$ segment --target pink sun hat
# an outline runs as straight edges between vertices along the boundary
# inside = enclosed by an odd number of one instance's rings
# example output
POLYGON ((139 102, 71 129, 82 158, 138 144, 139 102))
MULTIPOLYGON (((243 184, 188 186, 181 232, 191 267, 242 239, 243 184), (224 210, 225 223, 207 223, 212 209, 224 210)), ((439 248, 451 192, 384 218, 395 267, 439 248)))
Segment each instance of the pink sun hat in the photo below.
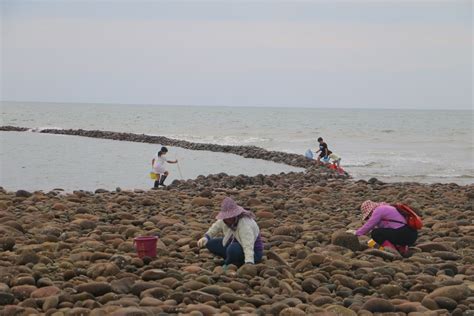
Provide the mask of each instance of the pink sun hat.
POLYGON ((372 213, 376 208, 382 205, 384 205, 387 203, 381 202, 379 203, 371 201, 372 200, 367 200, 363 202, 361 206, 362 220, 366 220, 372 213))
POLYGON ((228 197, 226 197, 223 201, 221 207, 221 211, 217 214, 216 219, 221 220, 237 217, 243 213, 249 213, 249 211, 247 211, 242 207, 237 204, 232 198, 228 197))

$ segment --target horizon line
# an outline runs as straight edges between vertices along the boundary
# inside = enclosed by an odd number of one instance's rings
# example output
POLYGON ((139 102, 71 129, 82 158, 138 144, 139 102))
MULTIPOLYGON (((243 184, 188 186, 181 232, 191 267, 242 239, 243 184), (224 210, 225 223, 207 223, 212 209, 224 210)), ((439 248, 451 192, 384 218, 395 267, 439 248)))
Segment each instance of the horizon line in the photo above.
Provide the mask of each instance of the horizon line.
POLYGON ((16 100, 0 100, 0 103, 6 102, 15 103, 30 103, 53 104, 72 104, 95 105, 102 105, 109 106, 118 105, 141 106, 171 107, 223 107, 230 108, 228 107, 240 108, 274 108, 297 109, 311 109, 334 110, 402 110, 425 111, 473 111, 473 108, 425 108, 403 107, 399 108, 389 107, 382 107, 378 108, 368 107, 344 107, 335 106, 337 107, 317 106, 307 106, 299 105, 295 106, 283 105, 227 105, 223 104, 219 105, 213 105, 191 104, 187 105, 183 104, 169 104, 147 103, 121 103, 99 102, 84 102, 62 101, 38 101, 16 100))

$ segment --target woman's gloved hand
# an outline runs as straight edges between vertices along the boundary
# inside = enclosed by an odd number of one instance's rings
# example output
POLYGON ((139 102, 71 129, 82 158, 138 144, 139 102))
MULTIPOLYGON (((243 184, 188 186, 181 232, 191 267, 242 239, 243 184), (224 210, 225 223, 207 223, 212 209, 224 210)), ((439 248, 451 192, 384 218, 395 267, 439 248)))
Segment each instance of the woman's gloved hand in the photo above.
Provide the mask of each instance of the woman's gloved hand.
POLYGON ((202 248, 205 247, 208 241, 209 240, 205 237, 201 237, 203 238, 199 239, 197 243, 198 247, 202 248))

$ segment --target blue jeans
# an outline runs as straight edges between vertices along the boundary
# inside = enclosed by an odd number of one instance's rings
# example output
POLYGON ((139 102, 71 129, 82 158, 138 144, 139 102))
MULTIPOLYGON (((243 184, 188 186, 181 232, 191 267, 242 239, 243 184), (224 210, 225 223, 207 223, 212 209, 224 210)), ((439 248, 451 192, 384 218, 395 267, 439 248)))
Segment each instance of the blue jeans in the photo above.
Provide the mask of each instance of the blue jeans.
MULTIPOLYGON (((207 249, 212 253, 221 257, 225 259, 225 265, 232 264, 239 266, 244 265, 245 259, 244 252, 242 246, 236 241, 231 243, 226 246, 222 246, 223 238, 216 238, 208 240, 206 245, 207 249)), ((254 262, 257 263, 261 261, 263 255, 263 251, 254 251, 254 262)))

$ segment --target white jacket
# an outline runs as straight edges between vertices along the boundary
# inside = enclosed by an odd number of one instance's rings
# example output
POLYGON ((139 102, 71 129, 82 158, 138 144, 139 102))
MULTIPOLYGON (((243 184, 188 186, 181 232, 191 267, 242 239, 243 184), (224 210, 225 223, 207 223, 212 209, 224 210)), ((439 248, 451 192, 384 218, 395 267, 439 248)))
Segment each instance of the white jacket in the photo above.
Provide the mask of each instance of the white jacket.
POLYGON ((244 217, 239 220, 237 227, 235 231, 231 230, 224 222, 223 220, 217 220, 209 229, 206 234, 208 236, 212 238, 216 237, 220 232, 224 235, 223 242, 224 247, 231 239, 234 235, 235 238, 243 248, 245 259, 245 263, 254 263, 254 245, 257 238, 260 232, 257 223, 252 218, 244 217))

